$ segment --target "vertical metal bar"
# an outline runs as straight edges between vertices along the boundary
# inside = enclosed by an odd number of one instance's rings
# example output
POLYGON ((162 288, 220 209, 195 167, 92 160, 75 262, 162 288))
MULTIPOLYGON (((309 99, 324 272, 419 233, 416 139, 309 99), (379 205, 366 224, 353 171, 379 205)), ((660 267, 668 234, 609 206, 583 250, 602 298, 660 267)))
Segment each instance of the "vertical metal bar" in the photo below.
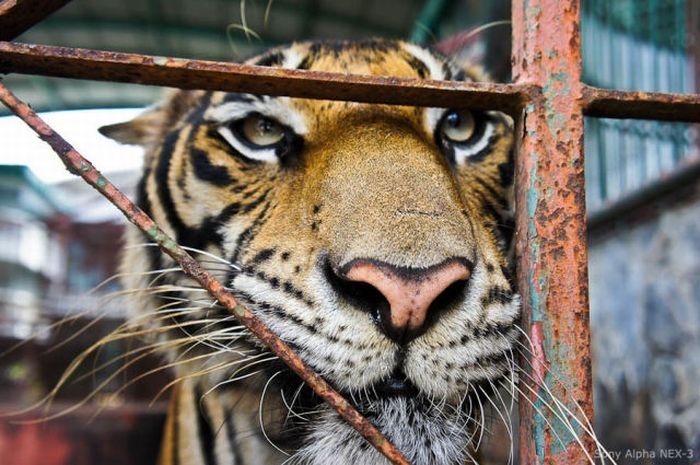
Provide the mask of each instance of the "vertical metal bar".
POLYGON ((583 148, 583 118, 580 100, 582 94, 580 32, 580 0, 513 0, 513 57, 515 82, 541 86, 542 94, 534 94, 521 115, 517 130, 518 148, 516 179, 516 250, 518 258, 518 280, 523 299, 523 327, 531 339, 530 354, 524 361, 520 387, 521 391, 520 412, 521 462, 525 464, 583 464, 593 457, 592 442, 585 430, 590 428, 592 402, 585 207, 583 148), (578 421, 556 408, 547 389, 572 412, 579 415, 578 421))

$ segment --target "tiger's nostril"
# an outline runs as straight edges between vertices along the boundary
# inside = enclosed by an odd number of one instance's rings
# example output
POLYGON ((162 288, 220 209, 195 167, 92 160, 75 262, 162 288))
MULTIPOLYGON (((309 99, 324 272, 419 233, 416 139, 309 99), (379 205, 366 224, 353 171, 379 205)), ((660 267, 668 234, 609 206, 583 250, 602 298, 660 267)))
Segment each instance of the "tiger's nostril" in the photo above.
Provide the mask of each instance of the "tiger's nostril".
POLYGON ((335 289, 363 307, 371 309, 374 319, 386 335, 393 340, 400 343, 406 343, 423 333, 439 312, 461 298, 471 273, 470 263, 463 259, 454 258, 427 268, 404 268, 369 259, 360 259, 354 260, 333 273, 346 282, 335 289))

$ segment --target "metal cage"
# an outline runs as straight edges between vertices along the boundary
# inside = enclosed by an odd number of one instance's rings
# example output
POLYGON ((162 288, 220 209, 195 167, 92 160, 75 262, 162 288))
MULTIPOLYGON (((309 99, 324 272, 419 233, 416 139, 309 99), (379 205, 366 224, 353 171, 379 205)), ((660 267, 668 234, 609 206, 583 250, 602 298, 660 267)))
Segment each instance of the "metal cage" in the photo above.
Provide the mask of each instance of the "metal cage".
MULTIPOLYGON (((592 425, 593 412, 589 321, 583 144, 583 116, 700 122, 700 95, 620 91, 592 87, 583 83, 580 29, 581 0, 512 0, 513 41, 512 46, 513 84, 470 83, 357 76, 283 69, 16 43, 10 41, 64 5, 69 0, 5 0, 0 3, 0 72, 136 83, 194 89, 230 91, 298 97, 417 106, 457 107, 508 112, 516 121, 516 247, 519 290, 523 300, 523 328, 529 335, 533 356, 524 362, 531 376, 521 377, 520 426, 520 461, 527 464, 581 464, 595 456, 596 444, 585 432, 592 425), (566 408, 585 417, 573 425, 579 436, 558 430, 563 419, 541 405, 537 390, 550 379, 564 379, 567 384, 566 408)), ((410 463, 381 433, 244 307, 152 221, 29 108, 0 83, 0 99, 51 145, 71 171, 98 189, 181 265, 183 271, 194 279, 254 333, 395 465, 410 463)))

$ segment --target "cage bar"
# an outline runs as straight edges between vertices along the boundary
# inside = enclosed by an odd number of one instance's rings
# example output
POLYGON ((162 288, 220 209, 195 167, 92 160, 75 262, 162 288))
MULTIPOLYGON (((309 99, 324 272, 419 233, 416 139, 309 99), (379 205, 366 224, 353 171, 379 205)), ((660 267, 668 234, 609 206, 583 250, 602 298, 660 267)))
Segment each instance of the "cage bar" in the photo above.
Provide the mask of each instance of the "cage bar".
POLYGON ((377 76, 364 76, 218 62, 173 58, 17 43, 0 42, 0 72, 6 72, 118 82, 159 85, 189 89, 213 90, 334 100, 349 100, 358 102, 426 106, 443 106, 468 105, 472 108, 484 110, 498 110, 513 113, 521 106, 525 88, 517 85, 412 79, 377 76))
POLYGON ((524 464, 587 463, 594 454, 593 441, 573 420, 567 425, 556 410, 547 406, 554 402, 547 387, 573 412, 580 413, 582 425, 591 424, 593 409, 590 350, 583 144, 583 114, 580 99, 582 92, 582 65, 580 41, 580 0, 514 0, 513 5, 513 73, 515 82, 536 84, 542 92, 523 109, 516 132, 516 247, 519 289, 522 299, 522 327, 529 337, 530 360, 522 363, 521 373, 530 373, 520 379, 520 457, 524 464))
POLYGON ((4 0, 0 2, 0 40, 11 40, 41 21, 71 1, 69 0, 4 0))
MULTIPOLYGON (((593 421, 587 288, 587 264, 583 161, 583 115, 601 117, 657 119, 672 121, 700 122, 700 96, 599 89, 582 84, 580 38, 580 0, 513 0, 513 68, 516 84, 460 83, 346 75, 275 69, 245 65, 4 42, 0 42, 0 71, 179 87, 403 105, 460 107, 505 111, 518 118, 516 169, 516 240, 519 288, 523 298, 523 325, 532 343, 530 356, 522 360, 528 375, 521 378, 521 464, 583 464, 594 454, 594 445, 583 430, 593 421), (541 381, 552 387, 573 412, 582 412, 582 422, 575 435, 561 429, 563 424, 542 402, 541 381), (562 444, 553 439, 561 436, 562 444)), ((6 0, 0 4, 0 39, 10 40, 68 2, 55 0, 6 0)), ((240 313, 244 310, 228 300, 232 296, 216 292, 211 294, 240 313)), ((279 341, 273 334, 267 342, 274 345, 279 341)), ((161 241, 165 252, 174 245, 161 241)), ((391 459, 391 446, 382 451, 391 459)), ((301 360, 290 351, 289 359, 301 360)), ((394 457, 394 463, 405 463, 394 457)))

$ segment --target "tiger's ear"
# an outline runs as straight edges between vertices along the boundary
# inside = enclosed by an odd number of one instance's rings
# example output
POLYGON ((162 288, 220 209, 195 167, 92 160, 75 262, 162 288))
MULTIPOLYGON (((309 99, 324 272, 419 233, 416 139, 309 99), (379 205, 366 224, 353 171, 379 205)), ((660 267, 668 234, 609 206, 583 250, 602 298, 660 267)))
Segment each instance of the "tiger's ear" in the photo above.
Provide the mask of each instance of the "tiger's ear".
POLYGON ((123 144, 147 146, 152 144, 161 137, 166 121, 166 116, 161 105, 150 108, 130 121, 102 126, 98 130, 102 135, 123 144))
POLYGON ((508 27, 512 22, 508 20, 497 20, 450 36, 433 45, 434 49, 449 57, 469 75, 473 80, 490 82, 494 79, 498 82, 507 82, 510 78, 510 33, 508 27))
POLYGON ((103 126, 98 129, 101 134, 123 144, 140 145, 146 147, 159 143, 167 131, 178 123, 185 115, 189 113, 203 95, 203 91, 170 90, 166 95, 165 99, 157 105, 151 107, 130 121, 103 126))

